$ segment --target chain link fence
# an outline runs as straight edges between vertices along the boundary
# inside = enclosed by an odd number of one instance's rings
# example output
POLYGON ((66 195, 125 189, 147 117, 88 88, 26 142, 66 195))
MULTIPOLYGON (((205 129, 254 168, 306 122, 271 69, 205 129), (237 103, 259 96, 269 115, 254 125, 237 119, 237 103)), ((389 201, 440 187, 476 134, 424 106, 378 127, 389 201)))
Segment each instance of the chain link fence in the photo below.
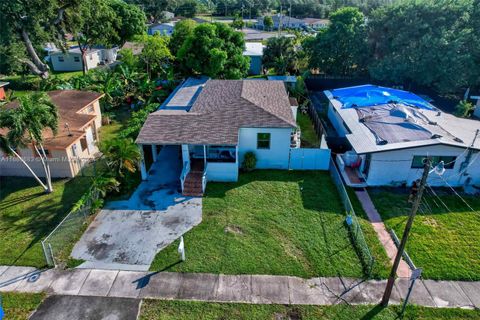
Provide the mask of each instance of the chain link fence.
MULTIPOLYGON (((91 215, 93 203, 98 200, 98 194, 96 196, 89 198, 78 208, 72 209, 47 237, 41 242, 45 258, 48 266, 55 267, 64 267, 71 261, 70 254, 75 244, 87 228, 91 215)), ((77 177, 94 177, 105 168, 106 164, 102 160, 91 161, 91 159, 82 159, 78 158, 78 168, 77 177)))
POLYGON ((362 263, 367 276, 370 277, 373 269, 374 259, 366 242, 365 237, 347 192, 339 172, 332 158, 330 160, 330 174, 334 183, 336 186, 347 214, 347 219, 346 219, 352 241, 362 263))
POLYGON ((88 199, 81 207, 68 213, 67 215, 53 231, 42 241, 42 246, 48 266, 63 267, 67 265, 70 259, 70 254, 75 244, 86 229, 91 212, 92 204, 97 199, 88 199))

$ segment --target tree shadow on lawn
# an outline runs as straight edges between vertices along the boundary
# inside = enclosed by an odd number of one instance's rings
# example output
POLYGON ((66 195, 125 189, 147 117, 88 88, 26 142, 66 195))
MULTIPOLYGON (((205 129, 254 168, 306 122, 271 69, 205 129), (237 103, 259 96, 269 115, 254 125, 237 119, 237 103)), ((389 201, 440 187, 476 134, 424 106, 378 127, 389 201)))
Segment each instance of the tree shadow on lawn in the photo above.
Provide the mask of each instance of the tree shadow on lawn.
MULTIPOLYGON (((54 185, 54 192, 51 194, 44 193, 33 178, 13 177, 9 177, 9 189, 1 191, 0 202, 2 233, 15 235, 26 234, 20 240, 29 240, 24 247, 19 242, 15 243, 16 248, 23 247, 21 252, 12 257, 10 264, 14 265, 24 257, 26 253, 36 245, 50 233, 62 220, 67 214, 78 199, 82 196, 84 191, 88 185, 90 178, 82 177, 71 179, 62 184, 62 179, 56 179, 52 181, 54 185), (22 195, 5 201, 5 199, 15 193, 30 188, 35 188, 31 195, 22 195), (61 195, 57 194, 61 191, 61 195), (17 210, 14 209, 18 206, 17 210)), ((6 179, 2 177, 2 186, 6 179)))

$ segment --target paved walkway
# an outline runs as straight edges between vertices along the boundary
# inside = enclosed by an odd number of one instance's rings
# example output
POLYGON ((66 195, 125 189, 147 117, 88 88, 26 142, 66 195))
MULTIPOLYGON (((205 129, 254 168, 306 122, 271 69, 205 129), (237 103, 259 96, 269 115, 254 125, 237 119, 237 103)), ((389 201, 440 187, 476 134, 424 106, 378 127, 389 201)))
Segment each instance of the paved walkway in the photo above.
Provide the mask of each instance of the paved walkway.
MULTIPOLYGON (((219 302, 234 302, 260 304, 293 304, 330 305, 346 302, 352 304, 376 304, 380 302, 386 282, 373 280, 366 281, 348 278, 319 278, 305 279, 287 276, 253 275, 229 275, 180 273, 160 272, 162 273, 84 269, 62 270, 52 269, 40 271, 27 267, 0 267, 0 291, 27 292, 45 292, 49 294, 62 295, 107 297, 191 300, 219 302)), ((432 307, 480 308, 480 282, 464 282, 417 280, 411 298, 411 303, 432 307)), ((405 297, 409 283, 408 279, 398 279, 395 285, 391 302, 397 304, 405 297)))
MULTIPOLYGON (((394 259, 397 253, 397 248, 392 239, 384 224, 380 215, 376 209, 367 191, 365 190, 355 192, 375 231, 380 242, 383 246, 393 266, 394 259)), ((397 276, 401 278, 409 278, 411 275, 411 270, 408 264, 402 259, 397 270, 397 276)))

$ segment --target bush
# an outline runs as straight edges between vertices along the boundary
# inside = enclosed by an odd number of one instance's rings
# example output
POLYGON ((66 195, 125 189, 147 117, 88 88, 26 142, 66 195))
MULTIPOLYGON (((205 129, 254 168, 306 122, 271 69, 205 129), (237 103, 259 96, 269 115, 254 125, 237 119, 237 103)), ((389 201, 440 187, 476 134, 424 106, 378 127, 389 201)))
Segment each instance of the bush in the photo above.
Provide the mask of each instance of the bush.
POLYGON ((251 171, 255 169, 257 161, 257 159, 254 153, 250 151, 245 154, 244 159, 242 164, 242 168, 246 171, 251 171))
POLYGON ((467 118, 470 117, 474 109, 474 105, 472 103, 465 100, 463 100, 459 102, 455 109, 455 115, 459 117, 463 117, 467 118))

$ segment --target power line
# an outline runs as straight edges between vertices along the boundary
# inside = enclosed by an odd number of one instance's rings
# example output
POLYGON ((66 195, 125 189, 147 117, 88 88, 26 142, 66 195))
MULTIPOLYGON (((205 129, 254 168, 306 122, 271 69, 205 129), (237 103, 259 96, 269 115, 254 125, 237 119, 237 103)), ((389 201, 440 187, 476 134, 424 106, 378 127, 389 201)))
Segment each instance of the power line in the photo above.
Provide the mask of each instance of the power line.
POLYGON ((440 176, 441 178, 445 183, 462 201, 463 202, 467 205, 472 212, 479 214, 479 212, 474 209, 463 197, 459 194, 458 193, 442 176, 440 176))
POLYGON ((427 186, 430 191, 442 204, 449 212, 453 212, 450 209, 445 203, 438 195, 428 183, 427 186))

